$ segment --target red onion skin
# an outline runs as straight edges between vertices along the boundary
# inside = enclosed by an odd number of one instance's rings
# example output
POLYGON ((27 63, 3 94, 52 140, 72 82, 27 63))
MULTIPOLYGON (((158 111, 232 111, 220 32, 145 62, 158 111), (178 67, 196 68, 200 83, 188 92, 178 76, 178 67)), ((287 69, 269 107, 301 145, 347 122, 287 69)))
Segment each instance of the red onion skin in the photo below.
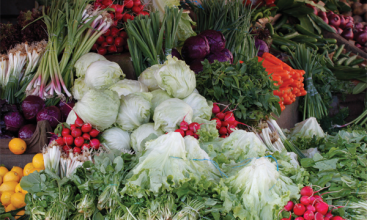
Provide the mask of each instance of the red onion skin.
POLYGON ((356 39, 358 43, 362 46, 365 46, 366 48, 367 44, 367 31, 365 31, 359 34, 358 35, 357 39, 356 39))
POLYGON ((337 33, 341 35, 343 33, 343 29, 342 29, 338 27, 337 29, 337 33))
POLYGON ((328 11, 326 14, 328 18, 331 14, 332 15, 335 13, 332 11, 328 11))
POLYGON ((344 15, 340 15, 340 28, 344 29, 346 26, 346 21, 344 15))
POLYGON ((306 6, 312 9, 313 9, 314 12, 312 12, 316 15, 317 15, 317 11, 316 7, 309 4, 306 4, 306 6))
POLYGON ((357 43, 358 44, 355 44, 356 47, 361 49, 363 47, 361 45, 357 43))
POLYGON ((328 16, 329 22, 329 24, 335 27, 339 27, 341 22, 340 19, 341 18, 337 15, 335 14, 331 14, 333 15, 328 16))
POLYGON ((346 27, 344 28, 354 28, 354 23, 350 21, 346 24, 346 27))
POLYGON ((320 11, 319 10, 318 15, 324 22, 328 24, 329 22, 329 20, 328 20, 326 12, 320 11))
POLYGON ((335 30, 335 32, 339 34, 338 29, 340 28, 336 28, 332 26, 329 26, 335 30))
POLYGON ((345 39, 350 40, 352 40, 354 38, 354 34, 352 28, 346 28, 342 33, 342 35, 345 39))
POLYGON ((364 25, 363 24, 358 22, 359 23, 355 23, 355 28, 358 29, 363 29, 364 25))

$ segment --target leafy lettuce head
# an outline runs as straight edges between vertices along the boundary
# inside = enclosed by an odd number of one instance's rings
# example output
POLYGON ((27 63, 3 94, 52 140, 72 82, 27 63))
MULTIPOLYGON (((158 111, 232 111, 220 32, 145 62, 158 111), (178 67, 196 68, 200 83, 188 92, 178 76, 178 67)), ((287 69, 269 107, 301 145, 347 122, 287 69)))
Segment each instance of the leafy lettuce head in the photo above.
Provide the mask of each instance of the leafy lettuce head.
POLYGON ((84 78, 79 78, 74 81, 74 86, 73 84, 72 91, 73 97, 77 100, 81 100, 85 93, 89 91, 91 89, 87 87, 84 81, 84 78))
POLYGON ((153 116, 155 109, 159 104, 168 99, 171 99, 172 97, 168 95, 166 91, 159 89, 155 90, 150 93, 153 95, 151 103, 152 104, 151 109, 151 115, 153 116))
POLYGON ((99 89, 106 89, 120 80, 120 77, 125 77, 120 67, 117 63, 104 60, 106 61, 97 61, 90 64, 86 71, 85 77, 85 81, 86 85, 90 88, 99 89))
POLYGON ((148 68, 141 73, 138 79, 139 81, 140 82, 147 86, 147 89, 148 87, 149 91, 153 91, 160 88, 158 85, 157 81, 155 78, 155 72, 156 72, 163 66, 159 64, 157 64, 148 68))
POLYGON ((150 118, 150 113, 152 94, 144 92, 140 92, 136 93, 132 93, 126 96, 121 98, 121 104, 119 108, 118 116, 116 122, 119 127, 126 131, 132 131, 134 130, 143 124, 148 123, 150 118))
POLYGON ((173 97, 183 99, 189 96, 193 92, 196 87, 196 79, 195 74, 185 62, 169 55, 167 56, 167 60, 159 70, 159 71, 155 72, 155 77, 160 88, 167 91, 168 94, 173 97))
POLYGON ((117 127, 113 127, 106 130, 102 133, 102 137, 103 139, 102 144, 108 149, 114 152, 118 153, 119 156, 122 152, 131 150, 130 145, 130 134, 127 132, 117 127))
POLYGON ((148 92, 148 88, 143 84, 140 82, 136 80, 135 80, 123 79, 125 80, 121 80, 109 87, 110 90, 115 91, 117 92, 120 97, 129 95, 130 93, 141 92, 148 92))
POLYGON ((94 62, 97 61, 106 61, 107 59, 103 56, 97 53, 94 53, 90 52, 80 57, 74 66, 76 70, 76 76, 79 77, 84 77, 88 67, 94 62))
POLYGON ((164 134, 160 129, 156 130, 154 128, 154 123, 148 123, 142 125, 132 132, 131 137, 130 144, 134 151, 137 152, 141 152, 145 150, 145 143, 150 140, 153 140, 160 136, 164 134))
POLYGON ((193 111, 191 107, 183 101, 179 99, 175 98, 171 98, 164 101, 156 107, 153 118, 154 122, 154 129, 161 129, 165 132, 168 132, 176 130, 178 125, 184 120, 188 123, 192 122, 193 111))
POLYGON ((204 119, 209 120, 212 114, 213 103, 208 103, 206 99, 202 96, 200 94, 196 93, 193 92, 193 93, 184 99, 182 100, 191 106, 193 110, 193 117, 199 117, 204 119))
POLYGON ((313 138, 313 136, 316 136, 317 138, 321 138, 325 137, 325 135, 322 129, 318 123, 316 118, 312 117, 309 118, 301 122, 296 124, 294 129, 293 130, 291 135, 291 139, 297 139, 298 137, 303 138, 313 138))
POLYGON ((97 90, 91 89, 86 93, 81 100, 77 102, 74 108, 77 114, 86 122, 90 123, 97 128, 101 130, 104 130, 112 126, 113 123, 115 123, 118 111, 120 105, 120 101, 117 93, 113 91, 107 90, 97 90))

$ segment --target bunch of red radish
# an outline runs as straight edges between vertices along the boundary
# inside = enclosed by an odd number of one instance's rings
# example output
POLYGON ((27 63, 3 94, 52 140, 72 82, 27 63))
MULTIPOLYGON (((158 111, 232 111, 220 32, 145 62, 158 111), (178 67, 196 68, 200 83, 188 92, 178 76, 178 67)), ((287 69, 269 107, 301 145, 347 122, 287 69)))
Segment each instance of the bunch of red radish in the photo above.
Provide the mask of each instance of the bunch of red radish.
POLYGON ((70 129, 65 127, 62 128, 61 135, 55 141, 61 146, 63 150, 67 153, 71 151, 75 154, 81 154, 82 150, 87 150, 91 149, 98 150, 100 146, 100 141, 96 138, 100 132, 96 129, 94 129, 90 123, 85 123, 78 115, 75 123, 70 125, 70 129))
POLYGON ((202 125, 196 122, 193 122, 189 124, 185 121, 185 117, 182 122, 180 124, 180 128, 175 130, 175 132, 179 132, 182 136, 183 137, 188 136, 192 136, 196 138, 197 139, 199 139, 199 135, 197 133, 201 126, 202 125))
POLYGON ((324 202, 321 196, 315 195, 318 191, 314 192, 310 186, 306 186, 301 189, 300 194, 301 194, 300 203, 294 204, 294 202, 290 201, 285 205, 283 210, 290 212, 290 218, 283 218, 280 220, 291 220, 292 211, 297 217, 293 220, 345 220, 339 216, 335 216, 331 213, 333 209, 329 210, 330 206, 324 202))
POLYGON ((215 120, 217 124, 216 128, 217 128, 221 138, 225 138, 227 137, 236 129, 238 124, 244 124, 240 122, 236 121, 234 114, 233 115, 233 110, 231 111, 224 112, 228 106, 224 109, 221 111, 219 106, 215 103, 213 104, 212 113, 216 116, 210 120, 215 120))
POLYGON ((93 45, 92 50, 97 52, 102 55, 108 54, 119 53, 123 52, 124 50, 128 51, 127 38, 126 32, 121 30, 117 28, 120 24, 129 20, 133 20, 135 16, 144 15, 149 15, 148 11, 144 11, 145 5, 142 5, 140 0, 124 0, 123 5, 117 4, 113 4, 113 0, 96 0, 94 4, 94 8, 111 8, 115 10, 109 12, 111 17, 114 21, 114 25, 102 36, 98 38, 97 42, 93 45))

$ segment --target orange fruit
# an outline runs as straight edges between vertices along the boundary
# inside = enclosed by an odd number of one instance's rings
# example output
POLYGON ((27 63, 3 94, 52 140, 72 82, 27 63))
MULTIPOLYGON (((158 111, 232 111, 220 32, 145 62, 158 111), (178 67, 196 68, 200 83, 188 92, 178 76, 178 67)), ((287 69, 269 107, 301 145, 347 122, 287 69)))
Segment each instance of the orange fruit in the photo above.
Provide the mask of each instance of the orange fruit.
POLYGON ((12 181, 10 182, 4 182, 0 187, 0 193, 11 191, 9 192, 15 192, 15 189, 18 183, 19 182, 12 181))
POLYGON ((22 210, 20 211, 16 214, 15 219, 17 219, 24 215, 26 213, 24 212, 26 211, 22 210))
POLYGON ((20 175, 17 175, 19 174, 13 171, 9 171, 8 174, 7 172, 3 178, 3 182, 6 183, 4 182, 9 182, 13 181, 18 182, 20 181, 20 175))
POLYGON ((26 151, 27 147, 25 141, 19 138, 13 138, 9 143, 9 150, 13 153, 18 155, 22 154, 26 151))
POLYGON ((11 204, 11 196, 15 193, 13 192, 4 192, 3 194, 2 192, 1 198, 1 202, 3 206, 9 206, 7 205, 11 204))
POLYGON ((32 161, 34 168, 45 169, 44 165, 43 154, 41 153, 39 153, 34 156, 32 161))
POLYGON ((33 169, 34 169, 33 163, 29 163, 27 164, 26 164, 23 170, 23 176, 26 176, 30 174, 32 172, 29 172, 33 169))
POLYGON ((20 183, 18 183, 15 188, 15 193, 20 192, 18 193, 22 193, 22 189, 20 185, 20 183))
POLYGON ((0 186, 3 182, 3 178, 4 177, 0 176, 0 186))
POLYGON ((25 195, 21 193, 14 193, 11 197, 11 204, 16 208, 21 208, 25 206, 26 206, 26 204, 24 200, 25 200, 25 195))
POLYGON ((23 189, 22 188, 22 193, 25 194, 29 193, 27 192, 29 191, 27 191, 23 189))
POLYGON ((5 208, 5 212, 9 212, 17 209, 11 204, 9 205, 5 208))
POLYGON ((39 172, 44 169, 35 168, 31 170, 30 173, 34 173, 32 172, 37 171, 39 172))
POLYGON ((0 166, 0 176, 3 176, 8 172, 10 171, 5 167, 3 166, 0 166))
POLYGON ((14 167, 10 170, 16 172, 20 177, 21 179, 23 176, 23 169, 22 168, 17 166, 12 166, 14 167))

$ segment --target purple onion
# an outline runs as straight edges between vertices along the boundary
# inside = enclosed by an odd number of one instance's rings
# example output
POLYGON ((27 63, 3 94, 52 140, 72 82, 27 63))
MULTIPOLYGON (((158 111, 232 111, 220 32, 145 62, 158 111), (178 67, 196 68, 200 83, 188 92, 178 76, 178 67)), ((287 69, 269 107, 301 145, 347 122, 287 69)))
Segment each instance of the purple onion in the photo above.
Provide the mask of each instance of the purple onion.
POLYGON ((37 114, 41 109, 45 107, 45 101, 38 96, 36 96, 30 95, 32 96, 27 96, 22 103, 21 107, 22 107, 23 114, 26 120, 32 120, 36 118, 37 114))
POLYGON ((203 58, 209 54, 210 49, 208 41, 206 37, 201 35, 197 35, 189 38, 185 41, 181 51, 182 55, 185 60, 185 61, 189 61, 203 58))
POLYGON ((331 14, 333 15, 328 16, 329 22, 330 25, 335 27, 339 27, 341 23, 340 17, 336 14, 331 14))
POLYGON ((61 120, 61 113, 59 109, 55 106, 49 106, 51 107, 47 107, 38 112, 37 117, 37 121, 40 121, 45 120, 49 121, 51 127, 54 128, 56 127, 61 120))
POLYGON ((9 112, 4 116, 4 120, 6 128, 5 129, 12 132, 18 132, 18 130, 22 127, 24 123, 24 119, 22 115, 18 112, 9 112))
POLYGON ((209 45, 210 49, 210 53, 214 53, 222 51, 225 47, 226 41, 223 34, 219 31, 211 30, 207 30, 199 34, 202 36, 204 36, 207 38, 209 45))
POLYGON ((22 139, 27 139, 32 137, 35 131, 37 126, 33 124, 29 124, 25 125, 21 128, 20 129, 18 133, 18 137, 22 139))

